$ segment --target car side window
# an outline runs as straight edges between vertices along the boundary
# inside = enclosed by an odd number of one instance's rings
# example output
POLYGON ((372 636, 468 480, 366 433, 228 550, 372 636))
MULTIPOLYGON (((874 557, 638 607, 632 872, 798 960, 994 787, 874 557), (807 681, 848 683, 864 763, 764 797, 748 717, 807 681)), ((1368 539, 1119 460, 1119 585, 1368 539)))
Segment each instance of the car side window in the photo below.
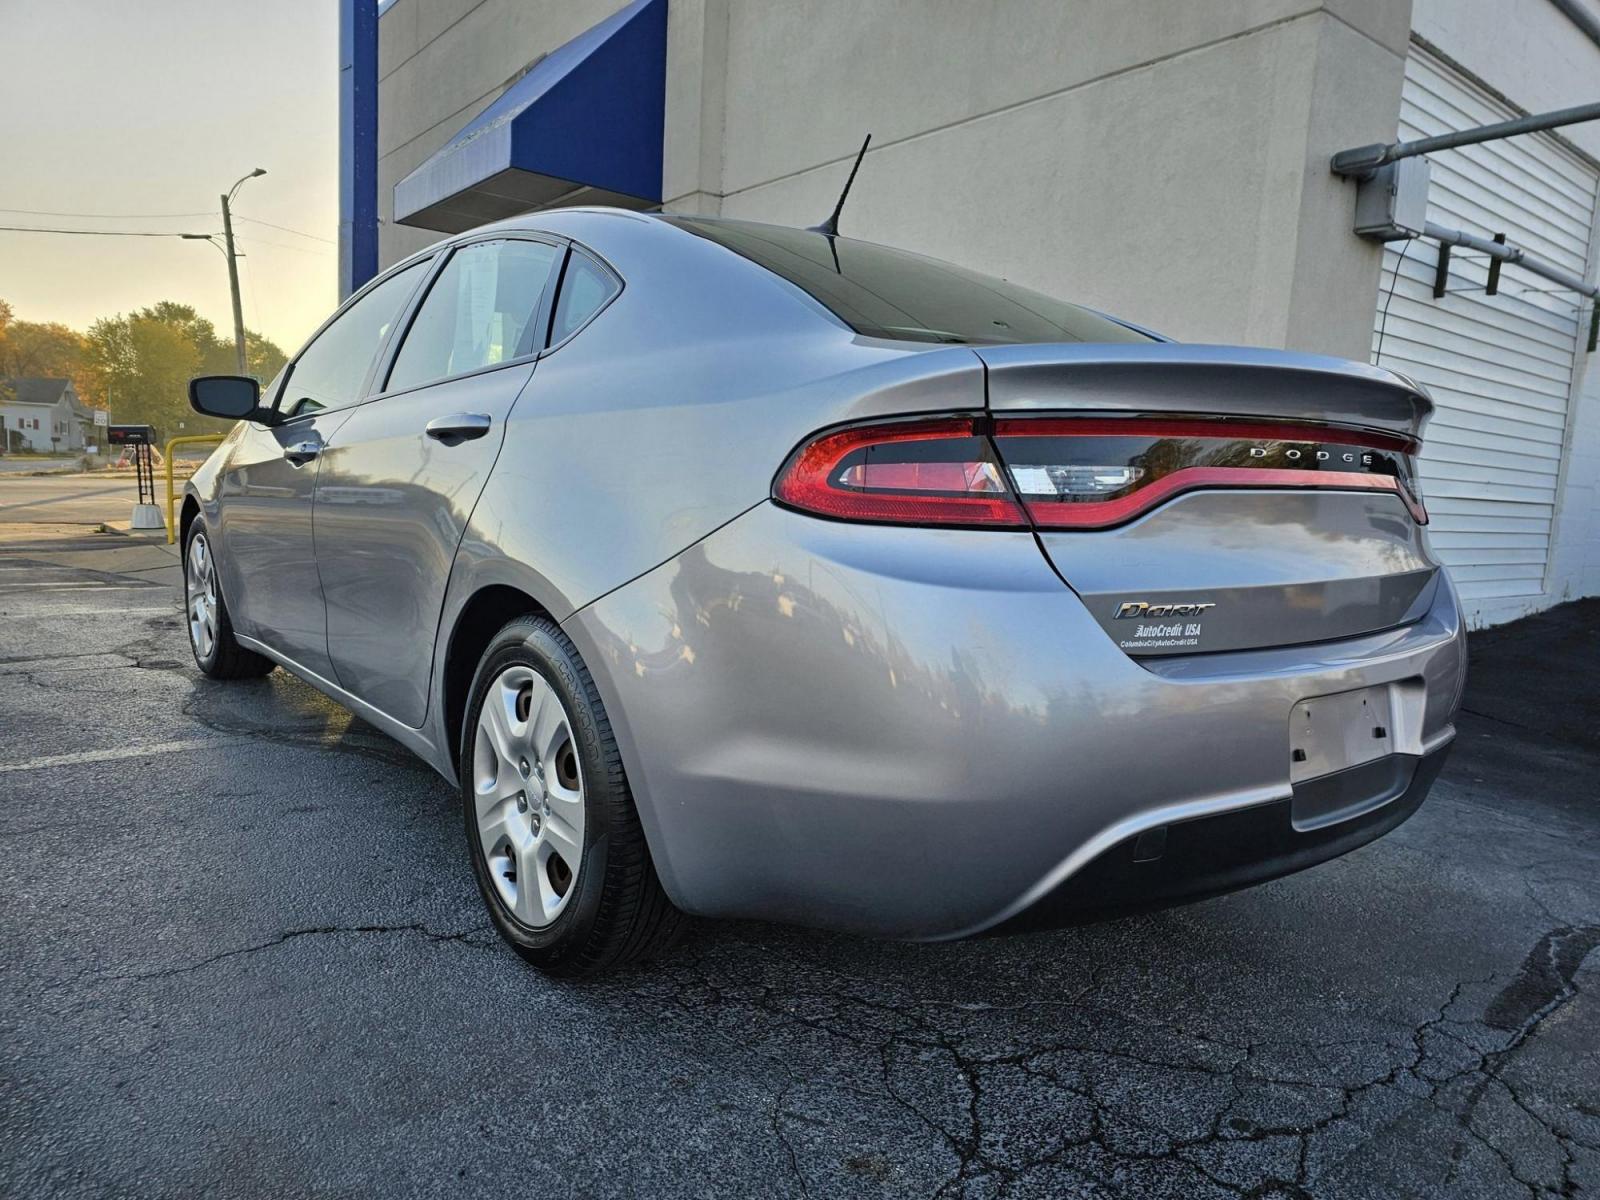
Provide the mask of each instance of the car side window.
POLYGON ((391 328, 424 275, 427 259, 384 279, 343 312, 308 345, 295 362, 280 401, 281 410, 290 416, 341 407, 360 400, 362 383, 371 364, 391 328))
POLYGON ((384 390, 402 390, 522 357, 543 347, 535 322, 550 278, 560 262, 561 248, 544 242, 512 239, 473 243, 456 250, 432 284, 397 354, 384 390))
POLYGON ((562 281, 561 292, 556 304, 550 340, 552 345, 565 340, 610 300, 621 289, 615 278, 586 255, 574 249, 562 281))

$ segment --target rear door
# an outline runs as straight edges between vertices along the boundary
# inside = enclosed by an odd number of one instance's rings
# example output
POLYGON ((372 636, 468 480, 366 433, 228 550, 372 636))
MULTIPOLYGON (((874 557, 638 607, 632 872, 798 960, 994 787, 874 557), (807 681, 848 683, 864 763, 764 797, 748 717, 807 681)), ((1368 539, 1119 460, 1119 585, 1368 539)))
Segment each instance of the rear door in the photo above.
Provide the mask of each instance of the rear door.
POLYGON ((339 685, 404 724, 419 728, 425 719, 434 639, 450 569, 462 533, 501 447, 507 415, 534 372, 536 357, 547 342, 551 296, 566 250, 554 241, 517 235, 470 242, 455 248, 433 279, 404 336, 381 368, 377 394, 342 424, 323 452, 314 513, 317 562, 327 609, 327 645, 339 685))
POLYGON ((325 445, 351 415, 364 393, 369 374, 395 323, 428 269, 424 260, 372 284, 322 328, 295 359, 269 401, 290 420, 278 426, 248 425, 229 459, 220 481, 223 588, 237 628, 318 675, 331 676, 323 599, 312 538, 313 497, 325 445))
POLYGON ((1168 344, 1133 347, 1037 345, 977 348, 986 365, 995 444, 1053 566, 1120 647, 1131 655, 1165 655, 1286 645, 1350 637, 1419 619, 1432 601, 1438 569, 1424 541, 1425 514, 1414 479, 1414 462, 1429 401, 1399 376, 1342 361, 1268 351, 1168 344))

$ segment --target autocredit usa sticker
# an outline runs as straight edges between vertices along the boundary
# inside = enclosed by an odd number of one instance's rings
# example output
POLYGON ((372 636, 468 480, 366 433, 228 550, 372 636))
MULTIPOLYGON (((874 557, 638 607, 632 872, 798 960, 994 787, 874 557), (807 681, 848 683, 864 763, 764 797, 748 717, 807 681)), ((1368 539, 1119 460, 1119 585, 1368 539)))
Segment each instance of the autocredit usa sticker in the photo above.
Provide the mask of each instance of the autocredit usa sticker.
POLYGON ((1118 642, 1119 648, 1127 650, 1154 650, 1197 647, 1202 636, 1204 614, 1217 606, 1212 602, 1197 602, 1152 604, 1141 600, 1121 603, 1113 616, 1116 620, 1134 622, 1118 642))

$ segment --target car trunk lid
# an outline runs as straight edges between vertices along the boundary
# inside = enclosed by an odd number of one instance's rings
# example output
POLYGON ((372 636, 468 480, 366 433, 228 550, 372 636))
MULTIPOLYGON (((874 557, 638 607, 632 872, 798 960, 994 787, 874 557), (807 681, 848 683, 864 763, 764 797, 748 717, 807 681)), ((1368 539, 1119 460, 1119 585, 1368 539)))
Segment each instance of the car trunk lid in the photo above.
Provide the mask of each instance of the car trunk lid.
POLYGON ((976 348, 985 365, 994 444, 1034 524, 1044 553, 1120 648, 1135 657, 1246 649, 1350 637, 1406 623, 1425 614, 1439 581, 1421 528, 1426 519, 1414 480, 1414 457, 1431 404, 1420 389, 1398 375, 1338 360, 1261 350, 1160 344, 1152 346, 1013 346, 976 348))

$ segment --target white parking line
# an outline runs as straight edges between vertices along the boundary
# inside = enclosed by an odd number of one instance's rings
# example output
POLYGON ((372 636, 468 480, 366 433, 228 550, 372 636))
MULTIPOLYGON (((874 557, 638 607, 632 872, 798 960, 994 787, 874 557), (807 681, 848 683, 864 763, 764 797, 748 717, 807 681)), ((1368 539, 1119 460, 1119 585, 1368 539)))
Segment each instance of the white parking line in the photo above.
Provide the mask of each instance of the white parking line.
POLYGON ((221 748, 239 744, 244 738, 211 738, 184 740, 42 757, 15 763, 0 763, 0 773, 35 770, 53 767, 145 757, 184 752, 201 749, 221 748))
POLYGON ((182 612, 181 605, 170 599, 162 599, 158 604, 133 607, 65 608, 43 607, 32 611, 12 608, 0 608, 0 616, 31 618, 52 618, 68 616, 94 616, 123 613, 159 613, 165 611, 182 612))

